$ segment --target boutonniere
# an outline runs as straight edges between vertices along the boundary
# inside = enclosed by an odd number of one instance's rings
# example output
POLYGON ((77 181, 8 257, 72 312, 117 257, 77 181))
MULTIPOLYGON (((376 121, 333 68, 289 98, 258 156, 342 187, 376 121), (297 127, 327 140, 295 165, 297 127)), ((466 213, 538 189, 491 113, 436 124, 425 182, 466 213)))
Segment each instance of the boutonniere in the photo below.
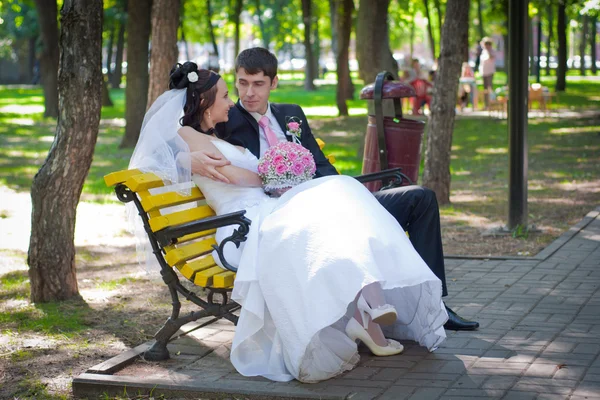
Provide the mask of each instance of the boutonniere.
POLYGON ((291 117, 286 117, 286 130, 287 130, 286 134, 291 136, 294 142, 300 144, 301 135, 302 131, 301 127, 302 121, 297 117, 293 116, 291 117))

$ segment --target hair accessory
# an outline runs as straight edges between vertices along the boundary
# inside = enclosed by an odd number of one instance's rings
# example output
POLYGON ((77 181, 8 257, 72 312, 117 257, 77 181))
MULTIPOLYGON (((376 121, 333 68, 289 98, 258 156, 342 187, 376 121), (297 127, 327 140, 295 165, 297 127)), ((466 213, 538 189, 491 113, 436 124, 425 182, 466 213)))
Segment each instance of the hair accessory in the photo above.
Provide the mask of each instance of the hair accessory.
POLYGON ((216 73, 211 71, 209 78, 205 84, 200 88, 199 87, 199 92, 202 93, 213 87, 218 81, 221 77, 220 75, 216 73))
POLYGON ((198 74, 196 72, 192 71, 187 74, 187 77, 190 82, 194 83, 198 81, 198 74))

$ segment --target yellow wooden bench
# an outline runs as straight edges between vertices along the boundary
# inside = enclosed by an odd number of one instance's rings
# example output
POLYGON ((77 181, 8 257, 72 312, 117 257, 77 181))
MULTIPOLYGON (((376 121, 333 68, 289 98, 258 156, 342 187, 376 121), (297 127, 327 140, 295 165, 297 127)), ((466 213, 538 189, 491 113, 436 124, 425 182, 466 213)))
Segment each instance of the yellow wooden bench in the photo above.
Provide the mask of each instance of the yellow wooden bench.
MULTIPOLYGON (((151 190, 168 186, 160 177, 153 173, 133 169, 110 173, 104 177, 107 186, 113 187, 119 200, 126 203, 133 202, 141 217, 153 251, 160 265, 163 281, 168 285, 172 299, 172 312, 166 323, 155 335, 156 342, 144 355, 145 359, 154 361, 168 359, 167 343, 180 327, 187 323, 209 316, 215 317, 206 324, 216 321, 220 318, 225 318, 236 324, 239 317, 233 313, 241 307, 229 299, 234 282, 236 269, 230 265, 223 256, 222 248, 228 241, 238 245, 245 240, 251 221, 244 217, 245 210, 218 216, 204 201, 204 195, 195 185, 186 196, 175 190, 152 194, 151 190), (214 235, 217 228, 229 225, 238 225, 232 236, 217 244, 214 235), (202 309, 184 316, 180 315, 181 304, 179 300, 179 294, 197 305, 202 309), (180 282, 180 275, 196 285, 205 289, 206 300, 180 282), (191 204, 187 209, 165 213, 166 208, 191 204), (221 262, 225 269, 217 265, 212 255, 213 250, 217 251, 221 262), (220 301, 215 301, 215 294, 219 295, 220 301)), ((391 178, 398 186, 406 177, 399 168, 356 177, 361 182, 391 178)), ((318 138, 319 147, 323 148, 324 142, 318 138)), ((333 163, 336 159, 331 155, 327 158, 333 163)))

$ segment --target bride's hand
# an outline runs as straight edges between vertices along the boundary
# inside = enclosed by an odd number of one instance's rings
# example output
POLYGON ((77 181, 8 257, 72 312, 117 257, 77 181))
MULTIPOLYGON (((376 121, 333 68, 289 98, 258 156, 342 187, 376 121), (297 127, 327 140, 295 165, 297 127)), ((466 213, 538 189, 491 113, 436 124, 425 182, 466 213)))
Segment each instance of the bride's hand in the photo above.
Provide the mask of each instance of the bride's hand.
POLYGON ((217 167, 222 167, 232 163, 221 155, 209 150, 199 150, 201 151, 190 152, 191 166, 192 173, 215 180, 227 183, 231 182, 223 175, 216 170, 217 167))

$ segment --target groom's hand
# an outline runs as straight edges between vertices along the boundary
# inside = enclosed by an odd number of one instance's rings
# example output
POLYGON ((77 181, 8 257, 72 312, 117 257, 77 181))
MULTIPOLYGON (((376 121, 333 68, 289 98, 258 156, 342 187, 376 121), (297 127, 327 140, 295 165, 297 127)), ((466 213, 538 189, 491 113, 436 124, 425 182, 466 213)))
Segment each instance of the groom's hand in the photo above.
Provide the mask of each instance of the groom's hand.
POLYGON ((230 183, 227 178, 216 170, 217 167, 222 167, 232 163, 221 155, 211 151, 197 151, 190 153, 191 165, 191 169, 193 173, 218 181, 226 183, 230 183))

